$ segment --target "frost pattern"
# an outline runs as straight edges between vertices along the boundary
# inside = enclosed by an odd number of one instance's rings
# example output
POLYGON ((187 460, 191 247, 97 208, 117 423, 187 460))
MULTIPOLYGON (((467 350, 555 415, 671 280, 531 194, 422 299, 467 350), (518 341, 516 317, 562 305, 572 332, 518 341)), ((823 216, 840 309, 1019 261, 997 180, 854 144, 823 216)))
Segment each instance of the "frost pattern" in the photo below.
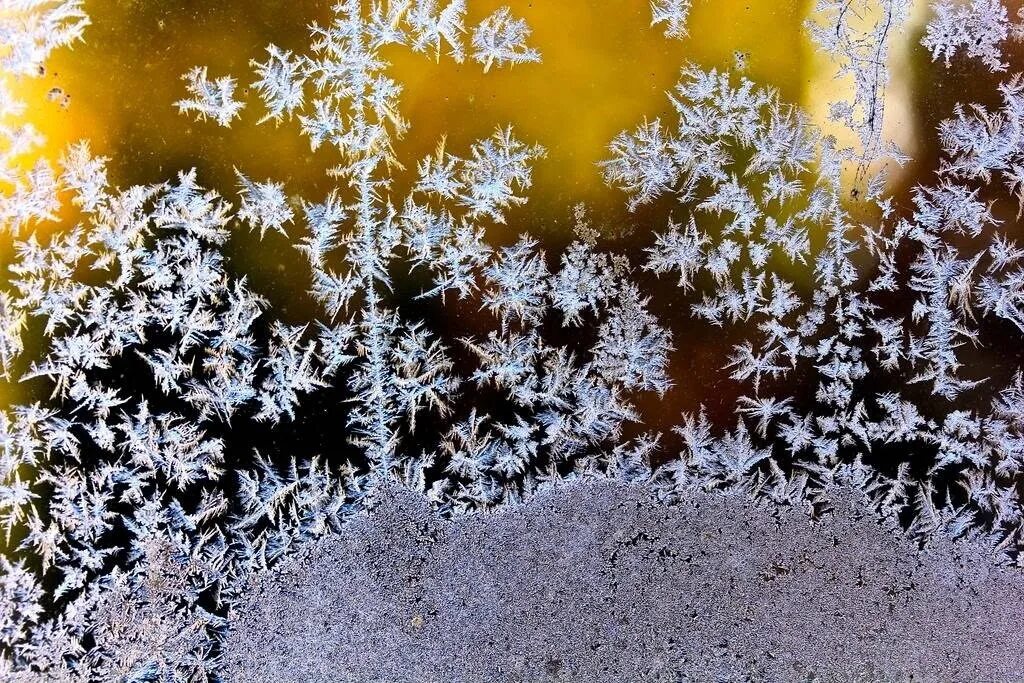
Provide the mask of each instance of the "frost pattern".
POLYGON ((481 22, 474 30, 472 41, 474 51, 473 56, 476 61, 484 65, 485 73, 495 64, 499 66, 507 64, 512 65, 540 61, 540 52, 527 46, 526 42, 530 34, 530 30, 525 21, 513 18, 508 7, 502 7, 481 22))
POLYGON ((1010 24, 1007 11, 999 0, 942 0, 934 6, 934 15, 927 25, 922 44, 932 52, 933 59, 943 58, 948 68, 952 57, 959 51, 965 51, 968 57, 980 59, 991 71, 1004 71, 1008 66, 1003 60, 1001 45, 1011 34, 1018 36, 1021 30, 1019 26, 1010 24))
POLYGON ((262 123, 268 120, 280 121, 285 117, 290 118, 296 110, 300 108, 304 101, 304 84, 306 79, 302 71, 302 61, 293 57, 293 53, 281 49, 272 44, 266 47, 268 58, 264 64, 253 59, 249 62, 260 78, 252 85, 267 106, 268 112, 259 122, 262 123))
MULTIPOLYGON (((451 148, 445 139, 421 161, 398 159, 394 143, 411 129, 381 49, 398 44, 432 59, 476 60, 483 68, 540 61, 525 22, 502 7, 467 34, 463 0, 341 1, 327 26, 312 24, 309 48, 289 53, 273 45, 250 64, 265 123, 295 119, 311 146, 334 152, 333 186, 323 197, 295 197, 279 179, 253 180, 238 168, 236 188, 206 188, 194 169, 153 185, 118 188, 85 141, 65 149, 57 165, 31 156, 42 141, 9 88, 11 77, 32 77, 48 51, 78 39, 87 22, 78 3, 29 1, 3 20, 3 45, 24 46, 3 64, 0 225, 14 244, 0 301, 0 359, 5 377, 42 388, 49 398, 0 410, 0 521, 12 550, 0 569, 0 673, 15 680, 200 680, 217 676, 224 617, 250 577, 373 505, 381 486, 397 478, 423 493, 444 514, 493 509, 515 503, 560 480, 601 477, 642 483, 672 501, 702 490, 741 494, 820 512, 837 484, 861 491, 879 514, 924 544, 940 536, 970 536, 999 562, 1022 564, 1021 468, 1024 463, 1024 379, 1019 371, 983 376, 974 350, 1024 332, 1024 252, 1004 224, 1024 203, 1024 90, 1017 76, 1002 80, 996 105, 957 105, 938 129, 942 155, 933 177, 912 189, 910 204, 895 203, 879 167, 885 159, 903 160, 882 129, 889 40, 907 16, 903 0, 821 1, 810 33, 854 86, 853 100, 832 106, 832 117, 858 134, 859 149, 843 149, 774 91, 737 74, 687 64, 670 96, 672 116, 647 120, 613 138, 599 171, 635 211, 644 206, 659 227, 638 254, 613 253, 577 208, 574 238, 564 249, 545 250, 534 235, 489 244, 488 229, 515 222, 545 149, 500 121, 490 136, 451 148), (647 428, 649 406, 671 391, 673 354, 687 349, 677 324, 725 332, 729 348, 720 370, 740 390, 728 430, 702 408, 681 416, 671 432, 647 428), (259 232, 268 247, 294 247, 305 261, 312 312, 299 322, 282 317, 227 263, 224 251, 240 227, 259 232), (280 447, 326 404, 348 438, 331 457, 280 447), (453 334, 436 329, 429 312, 479 310, 472 325, 453 334), (673 278, 676 321, 642 284, 652 276, 673 278), (870 207, 874 220, 850 215, 850 196, 870 207), (404 167, 413 178, 399 187, 392 173, 404 167), (67 209, 75 226, 51 229, 67 209), (849 163, 858 168, 853 188, 842 173, 849 163)), ((184 75, 191 97, 176 104, 183 112, 227 126, 244 113, 232 76, 210 80, 205 66, 184 75)), ((654 21, 681 35, 688 3, 653 3, 654 21)))
POLYGON ((84 30, 90 22, 82 7, 82 0, 13 0, 4 3, 0 17, 0 66, 6 75, 35 76, 42 70, 48 57, 54 50, 82 40, 84 30))
POLYGON ((293 220, 294 213, 288 202, 282 183, 276 183, 269 180, 262 183, 254 183, 236 169, 239 182, 240 205, 237 214, 238 219, 260 229, 261 241, 267 230, 275 230, 288 237, 283 226, 293 220))
POLYGON ((944 122, 940 129, 944 153, 934 185, 916 187, 912 214, 897 215, 878 175, 868 183, 867 200, 877 203, 883 219, 878 227, 855 225, 841 202, 843 154, 819 137, 797 111, 779 105, 775 94, 724 74, 688 68, 671 98, 679 119, 671 128, 655 120, 614 139, 604 170, 607 181, 626 190, 633 207, 670 192, 692 210, 684 226, 672 221, 648 251, 647 270, 678 275, 680 288, 702 296, 691 305, 692 314, 716 326, 753 321, 762 336, 735 344, 726 369, 753 391, 739 400, 737 429, 715 437, 704 414, 685 416, 677 431, 685 446, 674 475, 680 487, 748 487, 784 501, 800 490, 839 480, 865 486, 881 511, 894 516, 907 509, 918 515, 917 528, 981 526, 992 531, 994 545, 1004 548, 1020 543, 1020 459, 1017 404, 1022 382, 1017 374, 984 412, 957 407, 992 381, 969 373, 962 349, 981 343, 983 320, 1003 321, 1020 330, 1020 250, 999 230, 990 205, 978 200, 981 184, 1001 180, 1015 207, 1020 203, 1016 163, 1010 159, 1018 148, 1020 86, 1015 78, 1001 88, 1004 104, 999 114, 976 106, 944 122), (906 462, 888 477, 863 462, 874 450, 901 444, 908 449, 923 443, 936 450, 936 462, 923 479, 912 478, 906 462), (800 409, 793 398, 770 394, 776 380, 802 371, 807 363, 816 375, 816 406, 800 409), (785 262, 812 269, 816 288, 809 298, 767 264, 785 262), (918 404, 888 376, 927 386, 931 396, 918 404), (955 478, 967 496, 959 506, 933 482, 955 478), (815 248, 807 234, 812 225, 830 226, 823 243, 815 248), (787 474, 775 459, 796 459, 787 474), (894 300, 913 301, 908 311, 894 300))
POLYGON ((892 37, 904 27, 910 11, 911 0, 818 0, 815 9, 815 18, 807 23, 812 38, 836 65, 836 78, 853 80, 853 98, 830 103, 830 118, 856 133, 862 147, 858 150, 844 150, 844 156, 862 167, 885 155, 900 158, 899 151, 882 139, 885 106, 884 91, 889 79, 887 59, 892 37))
POLYGON ((181 77, 187 84, 188 98, 177 101, 175 105, 181 113, 192 113, 200 120, 213 119, 221 126, 230 127, 232 120, 238 117, 245 104, 235 99, 236 80, 231 76, 221 76, 210 82, 206 66, 197 66, 181 77))
POLYGON ((651 0, 652 27, 663 23, 665 37, 682 39, 688 35, 687 20, 691 5, 691 0, 651 0))

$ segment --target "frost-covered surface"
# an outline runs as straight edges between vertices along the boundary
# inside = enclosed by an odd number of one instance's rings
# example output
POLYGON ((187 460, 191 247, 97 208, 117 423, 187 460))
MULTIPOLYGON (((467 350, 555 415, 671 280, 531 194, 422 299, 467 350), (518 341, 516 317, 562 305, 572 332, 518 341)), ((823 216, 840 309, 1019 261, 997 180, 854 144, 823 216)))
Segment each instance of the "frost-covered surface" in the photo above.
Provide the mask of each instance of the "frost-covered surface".
POLYGON ((853 492, 833 491, 834 509, 813 525, 799 510, 780 511, 752 504, 743 498, 697 494, 672 507, 656 501, 644 488, 591 481, 545 491, 523 506, 446 521, 431 513, 427 500, 407 491, 385 490, 368 516, 354 521, 340 534, 318 542, 255 582, 230 618, 224 657, 229 679, 251 681, 499 682, 512 681, 1018 681, 1024 666, 1024 576, 992 566, 982 546, 940 542, 919 553, 915 544, 881 526, 853 492))
MULTIPOLYGON (((145 186, 119 187, 85 140, 49 159, 14 85, 44 73, 47 54, 87 37, 85 7, 77 0, 0 0, 0 217, 8 276, 0 292, 0 361, 5 379, 25 382, 38 398, 0 411, 0 521, 9 547, 0 566, 0 676, 24 680, 216 680, 227 613, 246 596, 246 582, 363 511, 380 487, 400 479, 446 516, 516 505, 554 481, 602 478, 638 483, 685 514, 692 501, 745 496, 763 503, 820 510, 836 485, 854 489, 879 522, 939 549, 954 537, 969 545, 919 560, 978 584, 974 602, 1004 600, 995 564, 1024 565, 1024 385, 1017 351, 1024 335, 1024 252, 1015 229, 1024 199, 1024 90, 1007 45, 1018 33, 999 2, 937 2, 917 50, 937 64, 976 61, 1000 79, 984 105, 966 102, 939 113, 936 167, 900 196, 882 171, 908 160, 884 135, 889 54, 910 13, 907 0, 820 0, 807 27, 851 96, 831 104, 830 117, 857 142, 843 148, 800 108, 746 74, 684 64, 666 116, 643 118, 609 142, 606 161, 594 169, 631 210, 647 210, 645 244, 627 253, 592 228, 582 207, 571 243, 553 249, 519 228, 513 210, 525 206, 547 141, 524 139, 512 122, 493 121, 493 133, 475 141, 437 141, 436 151, 422 159, 399 159, 398 140, 412 132, 384 48, 465 62, 480 70, 545 68, 525 18, 504 7, 472 24, 464 0, 344 1, 294 50, 254 45, 249 74, 227 73, 222 65, 185 66, 178 107, 182 124, 215 130, 247 116, 271 126, 293 119, 311 147, 331 153, 330 188, 320 197, 296 197, 284 178, 257 177, 240 162, 230 186, 211 189, 193 168, 145 186), (672 365, 697 329, 722 336, 720 378, 737 396, 727 420, 699 407, 666 423, 661 398, 687 376, 672 365), (302 265, 286 274, 310 292, 306 319, 286 320, 227 257, 232 242, 250 236, 271 249, 296 249, 302 265), (330 421, 329 452, 313 442, 318 419, 330 421), (970 546, 976 574, 952 555, 970 546), (478 311, 465 330, 459 311, 478 311), (518 237, 495 240, 500 225, 518 237), (676 286, 648 287, 657 276, 676 286)), ((867 521, 839 515, 833 548, 810 546, 846 569, 857 564, 867 521)), ((918 603, 893 606, 962 629, 974 612, 914 609, 963 594, 914 579, 918 603)), ((654 28, 684 40, 690 2, 653 2, 654 28)), ((996 647, 981 640, 933 666, 976 666, 996 647)), ((918 552, 878 531, 873 540, 897 561, 916 567, 918 552)), ((785 611, 782 586, 795 571, 759 588, 785 619, 811 618, 785 611)), ((793 557, 818 534, 790 519, 785 546, 793 557)), ((710 565, 729 568, 730 550, 696 537, 682 543, 707 544, 710 565)), ((769 523, 763 510, 729 518, 738 530, 769 523)), ((651 580, 634 584, 624 605, 648 602, 651 580)), ((857 648, 813 651, 819 668, 857 648)), ((735 604, 722 602, 714 619, 743 619, 735 604)), ((398 537, 387 548, 421 552, 398 537)), ((529 548, 535 540, 525 532, 511 546, 529 548)))

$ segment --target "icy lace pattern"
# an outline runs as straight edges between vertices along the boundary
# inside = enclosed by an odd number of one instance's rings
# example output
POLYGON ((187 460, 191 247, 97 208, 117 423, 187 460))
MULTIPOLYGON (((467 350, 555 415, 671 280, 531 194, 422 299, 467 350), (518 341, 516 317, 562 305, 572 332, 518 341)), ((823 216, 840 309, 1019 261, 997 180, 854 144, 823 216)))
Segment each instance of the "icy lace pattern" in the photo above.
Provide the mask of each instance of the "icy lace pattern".
MULTIPOLYGON (((89 20, 82 0, 0 0, 0 227, 8 243, 0 302, 0 362, 5 380, 44 388, 42 397, 0 410, 0 522, 7 540, 0 567, 0 678, 35 680, 197 681, 221 675, 226 615, 245 593, 246 581, 373 505, 382 486, 397 482, 421 492, 444 515, 514 505, 563 480, 602 478, 639 483, 670 504, 698 494, 744 496, 820 514, 837 486, 855 489, 889 529, 926 545, 964 536, 998 563, 1021 565, 1024 380, 1016 354, 1024 331, 1024 251, 1016 231, 1024 201, 1024 82, 1014 72, 1014 47, 1023 30, 999 0, 935 0, 917 49, 940 70, 976 63, 998 83, 984 103, 965 101, 941 115, 934 171, 901 195, 886 173, 914 161, 890 139, 884 124, 894 41, 910 21, 910 0, 820 0, 805 30, 849 92, 819 121, 743 71, 682 63, 668 114, 643 118, 610 140, 598 173, 651 233, 640 251, 617 250, 578 206, 573 240, 557 248, 516 227, 511 214, 526 204, 548 141, 523 139, 513 121, 493 121, 493 133, 460 148, 442 139, 425 159, 400 159, 396 143, 413 132, 386 55, 402 50, 490 73, 547 67, 523 11, 505 6, 472 24, 465 0, 340 0, 301 49, 254 45, 248 74, 200 63, 181 75, 178 100, 152 103, 181 111, 180 124, 218 130, 249 116, 267 126, 293 125, 313 149, 331 151, 330 190, 318 197, 295 197, 284 178, 254 177, 238 160, 234 187, 208 188, 196 169, 182 169, 156 184, 118 187, 86 139, 49 156, 18 85, 43 73, 50 53, 89 38, 89 20), (718 375, 739 389, 728 422, 700 408, 674 418, 674 429, 654 428, 651 417, 681 378, 672 365, 694 329, 721 331, 725 347, 718 375), (247 236, 298 251, 314 309, 302 321, 275 309, 225 256, 232 239, 247 236), (326 414, 341 436, 322 452, 289 447, 315 416, 326 414), (461 329, 437 324, 441 311, 482 311, 461 329), (490 240, 496 225, 512 227, 517 240, 490 240), (836 125, 849 133, 850 144, 828 132, 836 125)), ((687 42, 690 1, 658 0, 647 6, 653 31, 687 42)))

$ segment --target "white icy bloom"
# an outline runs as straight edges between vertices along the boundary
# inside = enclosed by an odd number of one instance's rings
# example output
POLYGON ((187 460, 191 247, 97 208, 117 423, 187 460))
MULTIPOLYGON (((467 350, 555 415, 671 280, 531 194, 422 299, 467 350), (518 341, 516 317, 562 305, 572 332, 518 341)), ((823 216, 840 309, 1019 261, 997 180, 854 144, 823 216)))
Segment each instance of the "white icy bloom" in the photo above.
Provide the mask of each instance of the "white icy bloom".
POLYGON ((267 230, 274 230, 287 236, 284 225, 291 222, 294 217, 294 212, 289 203, 282 183, 276 183, 269 180, 261 183, 253 182, 239 171, 235 169, 239 182, 239 193, 241 201, 237 215, 238 219, 247 222, 253 228, 259 228, 261 241, 267 230))
POLYGON ((174 102, 180 112, 193 114, 200 120, 213 119, 221 126, 230 127, 231 121, 239 116, 239 112, 245 105, 234 98, 236 83, 235 78, 228 76, 220 77, 211 82, 207 76, 207 67, 196 66, 181 77, 187 84, 187 90, 191 97, 174 102))
POLYGON ((688 34, 686 23, 691 6, 691 0, 651 0, 651 6, 652 20, 651 25, 665 24, 665 36, 671 38, 685 38, 688 34))
POLYGON ((260 123, 270 120, 278 122, 285 117, 289 117, 303 105, 304 99, 303 87, 305 79, 302 69, 303 63, 301 59, 293 56, 291 52, 271 44, 267 46, 268 60, 263 63, 251 60, 250 65, 254 67, 259 79, 252 84, 268 108, 268 113, 261 119, 260 123))
POLYGON ((934 14, 927 26, 921 44, 931 51, 933 60, 942 58, 948 67, 951 59, 958 51, 965 51, 968 57, 980 59, 992 71, 1004 71, 1006 67, 1000 47, 1012 30, 1006 9, 1000 0, 940 0, 934 7, 934 14))
POLYGON ((473 56, 476 61, 484 65, 485 74, 495 62, 499 67, 508 64, 512 65, 530 62, 541 62, 540 51, 525 45, 531 31, 525 20, 514 18, 508 7, 502 7, 485 19, 475 28, 472 40, 474 51, 473 56))

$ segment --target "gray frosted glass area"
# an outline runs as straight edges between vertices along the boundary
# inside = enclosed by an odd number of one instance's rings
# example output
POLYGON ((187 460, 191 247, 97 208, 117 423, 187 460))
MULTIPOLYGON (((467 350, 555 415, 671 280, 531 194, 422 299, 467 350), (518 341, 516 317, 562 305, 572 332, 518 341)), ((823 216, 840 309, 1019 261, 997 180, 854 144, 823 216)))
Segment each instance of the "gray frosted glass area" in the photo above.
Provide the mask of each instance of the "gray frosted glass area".
POLYGON ((658 502, 642 487, 590 480, 541 493, 528 504, 488 514, 441 519, 415 493, 386 490, 371 513, 350 523, 342 534, 320 540, 273 572, 256 578, 231 616, 224 657, 229 681, 400 681, 405 683, 500 681, 1016 681, 1024 666, 1024 581, 1018 573, 1002 570, 971 542, 938 542, 924 549, 883 527, 850 491, 833 492, 834 510, 814 525, 802 511, 756 505, 741 497, 694 494, 675 506, 658 502))

